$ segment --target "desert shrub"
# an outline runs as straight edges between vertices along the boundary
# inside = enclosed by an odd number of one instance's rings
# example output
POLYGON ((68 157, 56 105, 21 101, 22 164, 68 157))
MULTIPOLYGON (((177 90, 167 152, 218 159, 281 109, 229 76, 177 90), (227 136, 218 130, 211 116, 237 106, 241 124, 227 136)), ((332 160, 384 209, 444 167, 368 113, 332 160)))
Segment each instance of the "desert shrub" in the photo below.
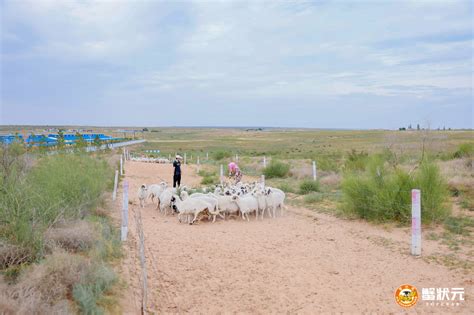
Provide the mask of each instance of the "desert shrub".
POLYGON ((44 232, 63 219, 72 219, 84 217, 90 209, 96 205, 100 198, 102 192, 106 189, 108 182, 112 180, 112 174, 106 162, 84 155, 59 155, 43 157, 38 162, 30 171, 14 181, 6 180, 0 192, 0 237, 7 242, 27 249, 32 255, 27 259, 31 261, 44 255, 44 232))
POLYGON ((231 157, 232 153, 230 151, 220 150, 219 150, 212 153, 212 156, 214 160, 219 161, 223 159, 231 157))
POLYGON ((337 171, 339 167, 338 166, 336 159, 332 157, 320 156, 319 156, 315 158, 315 162, 316 160, 318 170, 327 171, 337 171))
POLYGON ((48 230, 45 234, 45 240, 46 244, 50 244, 52 246, 57 246, 71 252, 85 251, 91 247, 96 239, 95 231, 91 225, 85 221, 77 221, 75 220, 65 225, 54 227, 48 230))
POLYGON ((474 155, 474 143, 462 143, 464 144, 460 144, 457 150, 457 151, 454 152, 453 157, 456 158, 470 157, 474 155))
POLYGON ((301 182, 299 186, 299 190, 300 194, 307 194, 312 192, 316 192, 320 191, 320 186, 319 181, 309 180, 309 179, 301 182))
POLYGON ((201 183, 203 185, 211 185, 217 183, 218 181, 217 177, 213 176, 207 176, 202 178, 201 183))
POLYGON ((281 189, 283 191, 289 193, 294 193, 295 191, 294 187, 289 183, 287 182, 283 182, 278 185, 277 184, 277 188, 281 189))
POLYGON ((276 178, 282 178, 287 176, 289 172, 290 168, 290 165, 282 162, 276 161, 272 161, 268 166, 263 169, 263 173, 267 179, 276 178))
POLYGON ((342 183, 343 201, 343 208, 347 213, 355 214, 361 218, 373 221, 397 221, 405 223, 411 222, 411 189, 418 188, 422 191, 422 222, 442 221, 449 212, 445 205, 447 189, 437 167, 429 162, 424 162, 414 175, 400 169, 388 169, 380 156, 369 160, 365 173, 351 172, 346 172, 342 183))
POLYGON ((344 169, 349 171, 353 171, 357 170, 361 171, 364 170, 369 159, 368 153, 364 152, 365 151, 358 152, 354 149, 352 149, 347 155, 344 165, 344 169))
POLYGON ((73 286, 72 295, 82 314, 103 314, 104 312, 98 304, 104 293, 111 288, 113 284, 117 281, 117 277, 113 271, 104 265, 98 265, 91 269, 81 282, 73 286))
POLYGON ((304 196, 304 202, 307 203, 317 203, 322 201, 323 200, 323 196, 321 193, 317 192, 313 192, 304 196))

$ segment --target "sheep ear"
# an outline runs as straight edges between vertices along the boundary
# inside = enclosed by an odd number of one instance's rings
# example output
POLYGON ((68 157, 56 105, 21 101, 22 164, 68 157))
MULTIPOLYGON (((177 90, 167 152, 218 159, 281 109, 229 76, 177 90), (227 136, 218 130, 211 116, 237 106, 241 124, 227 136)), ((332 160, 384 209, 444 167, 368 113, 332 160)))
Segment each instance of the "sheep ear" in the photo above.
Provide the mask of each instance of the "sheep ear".
POLYGON ((268 189, 267 195, 268 194, 272 193, 271 192, 271 189, 268 189))

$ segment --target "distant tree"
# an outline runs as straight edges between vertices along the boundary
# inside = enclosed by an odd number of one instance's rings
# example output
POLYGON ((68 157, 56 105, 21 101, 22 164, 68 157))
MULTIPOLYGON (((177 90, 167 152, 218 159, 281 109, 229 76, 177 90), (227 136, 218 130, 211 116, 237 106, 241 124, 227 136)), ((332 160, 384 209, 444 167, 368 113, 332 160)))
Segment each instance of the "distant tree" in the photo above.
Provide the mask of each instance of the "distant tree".
POLYGON ((446 129, 445 125, 444 127, 443 125, 443 131, 447 130, 446 129))
POLYGON ((417 124, 417 130, 420 130, 420 124, 417 124))
POLYGON ((412 129, 412 125, 410 124, 409 123, 408 129, 411 130, 412 129))
POLYGON ((99 151, 101 146, 101 141, 98 135, 95 136, 97 137, 95 137, 93 142, 95 147, 96 147, 96 150, 99 151))
POLYGON ((83 137, 79 132, 76 132, 75 137, 76 135, 76 148, 79 152, 87 147, 87 143, 83 137))
POLYGON ((62 130, 61 129, 58 133, 57 146, 59 150, 63 149, 65 147, 65 143, 64 134, 62 130))
POLYGON ((399 131, 404 131, 407 129, 405 127, 401 127, 400 126, 399 131))
POLYGON ((149 130, 149 129, 145 127, 145 128, 142 129, 143 132, 148 132, 149 130))

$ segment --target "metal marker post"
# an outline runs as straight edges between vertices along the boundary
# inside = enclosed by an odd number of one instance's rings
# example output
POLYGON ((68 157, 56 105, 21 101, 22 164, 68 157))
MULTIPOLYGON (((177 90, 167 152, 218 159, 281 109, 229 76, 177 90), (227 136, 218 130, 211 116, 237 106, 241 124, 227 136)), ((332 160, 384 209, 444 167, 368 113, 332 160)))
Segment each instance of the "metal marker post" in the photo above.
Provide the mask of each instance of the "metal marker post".
POLYGON ((411 191, 412 201, 412 235, 411 254, 417 256, 421 256, 421 193, 419 189, 414 189, 411 191))
POLYGON ((120 175, 123 176, 123 155, 121 155, 120 160, 120 175))
POLYGON ((114 186, 113 194, 112 198, 113 196, 113 201, 117 200, 116 199, 117 192, 118 180, 118 170, 115 171, 114 186))
POLYGON ((122 242, 127 240, 128 228, 128 190, 129 186, 127 181, 123 181, 123 198, 122 217, 121 234, 121 238, 122 242))
POLYGON ((265 175, 262 174, 261 177, 261 182, 264 188, 265 186, 265 175))
POLYGON ((313 179, 315 182, 317 178, 316 163, 314 160, 312 163, 312 171, 313 175, 313 179))
POLYGON ((266 162, 266 158, 264 155, 263 160, 263 167, 266 168, 267 163, 266 162))
POLYGON ((223 166, 221 163, 220 168, 220 183, 222 187, 224 179, 223 172, 223 166))

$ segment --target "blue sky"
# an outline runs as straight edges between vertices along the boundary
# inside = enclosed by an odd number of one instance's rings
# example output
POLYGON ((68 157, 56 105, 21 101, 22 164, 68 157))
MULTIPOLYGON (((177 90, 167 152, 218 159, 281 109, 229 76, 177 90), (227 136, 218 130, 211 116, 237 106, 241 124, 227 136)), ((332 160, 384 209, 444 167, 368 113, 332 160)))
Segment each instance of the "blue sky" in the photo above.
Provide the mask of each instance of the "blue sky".
POLYGON ((328 128, 396 128, 409 124, 436 127, 473 128, 473 8, 472 1, 411 0, 407 1, 248 1, 1 1, 1 101, 0 124, 167 126, 262 126, 328 128))

